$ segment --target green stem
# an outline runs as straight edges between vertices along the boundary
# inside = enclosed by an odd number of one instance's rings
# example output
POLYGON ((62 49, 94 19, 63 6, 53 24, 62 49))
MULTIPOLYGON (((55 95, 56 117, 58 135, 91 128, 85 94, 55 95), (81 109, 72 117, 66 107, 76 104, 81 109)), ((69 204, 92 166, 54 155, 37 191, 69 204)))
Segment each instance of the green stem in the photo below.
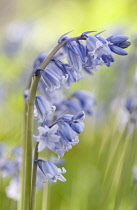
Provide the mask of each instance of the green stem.
POLYGON ((134 186, 134 190, 133 197, 134 195, 133 200, 134 204, 133 202, 134 206, 133 205, 134 208, 132 209, 137 210, 137 198, 136 200, 137 196, 137 183, 135 181, 134 186))
POLYGON ((26 144, 25 164, 26 168, 25 172, 25 176, 24 193, 25 193, 24 198, 24 210, 30 210, 31 198, 31 190, 32 166, 32 142, 33 128, 33 124, 34 106, 35 99, 38 83, 39 83, 40 75, 38 77, 34 76, 34 80, 33 80, 30 92, 30 96, 28 104, 28 110, 27 123, 26 127, 27 127, 26 137, 26 141, 27 145, 26 144))
MULTIPOLYGON (((36 162, 33 162, 33 171, 32 184, 31 199, 31 209, 34 210, 35 210, 35 201, 34 203, 36 196, 36 180, 37 170, 37 166, 36 162)), ((38 158, 38 146, 39 142, 37 142, 36 145, 34 153, 34 160, 37 160, 38 158)))
POLYGON ((48 201, 47 203, 48 199, 48 190, 49 186, 48 182, 44 184, 46 185, 43 187, 43 192, 42 205, 42 210, 47 210, 48 208, 48 201))
MULTIPOLYGON (((21 183, 21 196, 22 194, 20 201, 18 203, 18 210, 21 210, 19 209, 23 210, 24 208, 24 198, 25 192, 24 194, 25 190, 25 187, 24 189, 25 183, 25 167, 26 169, 25 164, 25 156, 26 152, 25 154, 26 148, 26 144, 27 146, 26 139, 26 132, 24 132, 24 136, 22 141, 23 155, 22 161, 21 176, 21 180, 22 178, 21 183)), ((24 131, 26 131, 27 115, 26 116, 27 110, 27 104, 25 103, 24 118, 24 131)))
POLYGON ((134 130, 132 136, 133 137, 129 139, 126 146, 126 150, 124 155, 124 159, 123 159, 121 172, 119 181, 118 185, 118 189, 117 191, 115 203, 114 210, 116 210, 120 209, 120 205, 121 205, 123 198, 124 197, 127 186, 128 181, 130 177, 131 172, 133 167, 134 160, 136 152, 137 143, 136 138, 136 121, 134 124, 134 130))
MULTIPOLYGON (((122 134, 119 138, 117 142, 116 147, 113 148, 113 154, 108 158, 108 155, 107 158, 109 161, 106 165, 107 165, 107 167, 103 184, 103 188, 105 185, 106 191, 106 192, 107 193, 103 194, 101 202, 101 206, 104 206, 104 210, 105 208, 104 203, 108 201, 106 200, 109 199, 109 195, 110 195, 115 178, 115 175, 118 168, 119 162, 122 160, 123 162, 126 161, 121 158, 125 157, 124 151, 127 149, 127 142, 130 142, 128 144, 129 148, 131 146, 132 148, 130 149, 133 149, 132 145, 129 145, 132 143, 129 141, 128 130, 128 129, 134 115, 134 113, 132 113, 128 121, 122 134), (106 184, 107 181, 107 186, 106 184)), ((133 139, 129 139, 131 140, 133 139)), ((128 151, 127 152, 128 154, 128 151)), ((128 155, 129 157, 129 154, 128 155)))

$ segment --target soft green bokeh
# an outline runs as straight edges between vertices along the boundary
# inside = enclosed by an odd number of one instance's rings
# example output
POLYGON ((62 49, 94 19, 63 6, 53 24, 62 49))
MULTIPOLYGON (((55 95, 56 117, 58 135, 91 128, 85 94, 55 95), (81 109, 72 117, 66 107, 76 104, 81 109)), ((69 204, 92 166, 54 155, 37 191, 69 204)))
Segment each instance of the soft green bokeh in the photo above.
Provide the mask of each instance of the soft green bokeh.
MULTIPOLYGON (((76 36, 85 31, 94 30, 99 32, 105 30, 104 36, 119 32, 129 36, 133 39, 137 36, 137 1, 133 0, 111 1, 113 0, 92 0, 58 1, 30 0, 26 1, 20 0, 7 1, 1 0, 2 9, 0 20, 1 43, 0 58, 0 73, 1 77, 0 90, 0 128, 1 126, 0 140, 5 142, 11 146, 20 145, 23 137, 23 133, 24 103, 23 94, 32 68, 32 64, 37 54, 44 52, 48 53, 56 44, 59 37, 69 31, 74 30, 70 35, 76 36), (5 39, 11 38, 12 30, 7 32, 7 27, 14 22, 18 22, 19 24, 30 23, 30 31, 25 34, 20 47, 15 54, 9 56, 5 51, 4 45, 5 39)), ((135 198, 137 194, 132 172, 133 165, 137 164, 136 156, 132 159, 131 155, 136 147, 136 143, 132 148, 132 137, 125 141, 125 138, 121 138, 122 133, 120 132, 119 121, 116 111, 112 112, 111 104, 114 98, 123 98, 131 94, 136 96, 136 89, 133 78, 136 66, 136 48, 132 46, 129 50, 129 57, 121 57, 115 56, 117 61, 112 68, 104 67, 94 74, 94 76, 88 76, 77 84, 73 85, 72 90, 81 89, 87 89, 96 93, 98 103, 97 104, 95 110, 101 105, 104 105, 100 114, 87 119, 86 128, 80 138, 80 143, 65 155, 67 174, 64 176, 68 179, 66 183, 59 182, 50 187, 49 200, 49 210, 113 210, 116 202, 122 199, 121 208, 115 208, 115 210, 131 210, 136 205, 135 198), (128 156, 128 162, 124 162, 128 156), (128 177, 124 176, 128 173, 128 177)), ((7 209, 16 210, 16 202, 6 197, 4 187, 8 185, 8 180, 5 180, 0 183, 0 210, 7 209)), ((42 192, 38 192, 37 209, 41 209, 42 192)))

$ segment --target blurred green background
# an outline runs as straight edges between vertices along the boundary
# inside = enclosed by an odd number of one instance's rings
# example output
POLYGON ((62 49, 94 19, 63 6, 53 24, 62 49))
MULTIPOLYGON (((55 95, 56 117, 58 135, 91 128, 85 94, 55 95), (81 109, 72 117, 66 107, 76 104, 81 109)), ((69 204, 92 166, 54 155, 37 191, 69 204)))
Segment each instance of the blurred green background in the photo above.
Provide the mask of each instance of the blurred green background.
MULTIPOLYGON (((65 155, 67 174, 64 176, 68 179, 66 183, 59 182, 51 186, 49 192, 48 205, 50 210, 108 210, 117 209, 126 210, 137 209, 135 199, 137 194, 136 190, 136 186, 133 181, 133 166, 137 164, 136 159, 135 143, 132 144, 133 136, 128 137, 128 142, 122 135, 122 126, 123 116, 120 109, 124 110, 124 104, 128 96, 137 96, 134 78, 136 67, 136 58, 137 54, 136 49, 137 29, 137 1, 133 0, 105 0, 77 0, 73 1, 57 0, 58 1, 30 0, 26 1, 20 0, 1 0, 0 33, 0 73, 1 77, 0 84, 0 125, 1 129, 0 136, 0 141, 5 142, 12 147, 20 145, 23 137, 23 120, 24 102, 23 95, 32 67, 33 62, 37 55, 42 52, 48 53, 56 44, 59 37, 69 31, 74 30, 71 35, 76 36, 85 31, 95 30, 99 32, 105 30, 103 36, 108 36, 114 33, 127 35, 133 43, 129 50, 129 56, 125 57, 121 57, 115 56, 116 60, 115 64, 111 67, 103 67, 92 76, 86 75, 85 79, 74 85, 70 91, 81 89, 89 90, 95 92, 97 100, 97 104, 94 110, 94 116, 87 118, 86 125, 86 129, 80 137, 80 143, 65 155), (130 156, 134 153, 134 157, 130 156)), ((1 186, 0 193, 1 210, 8 209, 12 210, 16 208, 16 202, 6 197, 4 189, 8 184, 9 180, 5 180, 1 186)), ((41 209, 42 191, 37 194, 37 209, 41 209)))

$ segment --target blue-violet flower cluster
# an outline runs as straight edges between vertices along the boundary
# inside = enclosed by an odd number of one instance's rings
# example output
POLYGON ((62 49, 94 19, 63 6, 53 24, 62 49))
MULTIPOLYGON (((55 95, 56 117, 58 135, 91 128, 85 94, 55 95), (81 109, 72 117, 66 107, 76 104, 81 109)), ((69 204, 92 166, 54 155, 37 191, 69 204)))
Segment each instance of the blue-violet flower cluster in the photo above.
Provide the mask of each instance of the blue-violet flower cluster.
MULTIPOLYGON (((71 87, 73 83, 77 82, 84 77, 84 71, 93 75, 93 71, 98 69, 100 66, 105 65, 109 67, 114 61, 114 54, 125 56, 127 53, 124 49, 129 47, 130 43, 127 36, 117 35, 113 35, 107 38, 100 36, 102 32, 94 35, 88 35, 94 32, 92 31, 82 33, 80 37, 70 37, 66 34, 60 37, 58 41, 60 43, 65 41, 65 43, 61 49, 64 55, 59 57, 59 53, 55 55, 45 69, 41 69, 41 64, 44 63, 47 56, 45 53, 38 56, 34 63, 35 75, 37 76, 41 70, 42 71, 39 85, 39 89, 42 95, 37 95, 35 101, 35 117, 38 121, 38 127, 39 135, 34 135, 34 139, 38 142, 38 153, 46 149, 50 150, 58 155, 58 157, 63 157, 65 153, 71 149, 75 145, 80 141, 78 136, 84 129, 84 124, 85 114, 92 115, 92 109, 96 102, 94 94, 84 90, 78 90, 73 93, 66 99, 65 90, 71 87)), ((39 159, 35 161, 42 172, 46 176, 47 180, 54 182, 58 180, 65 181, 67 180, 61 175, 67 171, 63 168, 61 171, 53 162, 39 159)))

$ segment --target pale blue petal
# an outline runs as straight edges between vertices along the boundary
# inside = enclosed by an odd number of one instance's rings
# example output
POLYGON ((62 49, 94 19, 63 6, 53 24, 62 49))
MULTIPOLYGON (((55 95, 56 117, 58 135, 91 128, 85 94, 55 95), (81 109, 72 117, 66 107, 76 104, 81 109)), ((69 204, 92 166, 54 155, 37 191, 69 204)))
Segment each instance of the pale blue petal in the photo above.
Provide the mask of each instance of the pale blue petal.
POLYGON ((40 152, 46 148, 46 143, 44 139, 41 139, 38 146, 38 152, 40 152))

